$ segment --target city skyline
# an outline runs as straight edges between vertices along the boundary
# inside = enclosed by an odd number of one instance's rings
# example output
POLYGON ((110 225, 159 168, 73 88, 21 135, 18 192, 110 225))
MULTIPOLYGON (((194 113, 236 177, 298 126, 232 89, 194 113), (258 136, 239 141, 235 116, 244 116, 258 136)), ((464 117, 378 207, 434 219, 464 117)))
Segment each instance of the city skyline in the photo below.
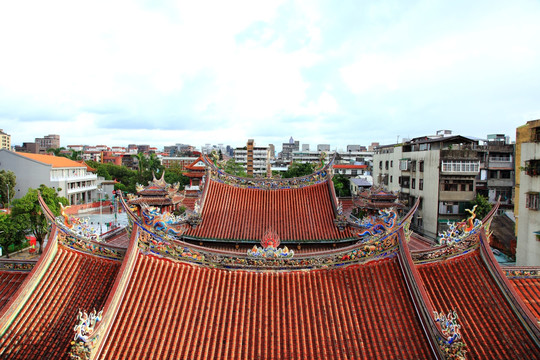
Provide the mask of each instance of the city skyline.
POLYGON ((379 4, 318 2, 281 1, 261 5, 243 1, 223 3, 150 3, 127 1, 113 4, 98 1, 83 5, 61 0, 51 2, 13 2, 0 5, 0 44, 5 55, 0 62, 0 127, 11 135, 14 146, 51 133, 61 135, 62 146, 81 144, 107 144, 125 146, 130 143, 147 144, 160 148, 180 142, 197 146, 222 143, 240 147, 251 137, 259 144, 280 146, 292 136, 304 144, 330 143, 334 148, 344 148, 347 144, 394 143, 399 139, 431 134, 446 128, 455 134, 483 138, 492 133, 506 134, 514 141, 516 128, 540 116, 536 93, 540 93, 540 46, 538 42, 540 3, 533 1, 432 2, 422 0, 404 3, 395 0, 379 4))

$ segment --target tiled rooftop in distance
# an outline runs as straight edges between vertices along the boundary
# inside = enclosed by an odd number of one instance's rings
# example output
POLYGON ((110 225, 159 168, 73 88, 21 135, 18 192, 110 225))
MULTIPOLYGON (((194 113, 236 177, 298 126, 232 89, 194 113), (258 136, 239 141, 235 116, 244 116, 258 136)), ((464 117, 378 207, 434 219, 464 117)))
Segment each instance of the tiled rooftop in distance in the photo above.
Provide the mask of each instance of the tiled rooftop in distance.
POLYGON ((393 258, 331 270, 280 272, 258 272, 232 271, 195 266, 139 254, 130 284, 105 344, 100 359, 318 359, 430 359, 432 355, 401 274, 397 259, 393 258))
POLYGON ((327 241, 355 238, 353 234, 348 228, 341 233, 334 223, 334 215, 329 186, 326 182, 297 189, 287 189, 271 190, 238 188, 208 179, 208 188, 202 212, 203 221, 197 228, 189 230, 185 235, 199 238, 250 241, 258 242, 269 228, 277 233, 282 242, 327 241))

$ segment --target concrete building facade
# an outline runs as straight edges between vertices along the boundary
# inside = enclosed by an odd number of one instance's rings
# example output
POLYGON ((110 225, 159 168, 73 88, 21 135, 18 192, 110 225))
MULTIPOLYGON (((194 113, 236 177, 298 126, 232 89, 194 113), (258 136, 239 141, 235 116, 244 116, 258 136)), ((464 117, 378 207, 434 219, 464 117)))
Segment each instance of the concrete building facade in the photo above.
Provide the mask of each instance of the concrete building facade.
POLYGON ((22 198, 27 192, 29 188, 37 188, 42 184, 57 190, 59 196, 66 197, 71 205, 75 205, 90 202, 98 198, 97 187, 97 175, 88 172, 86 165, 68 159, 63 157, 57 157, 50 155, 18 153, 2 149, 0 152, 0 162, 2 169, 9 170, 15 173, 16 177, 16 185, 14 190, 13 199, 22 198))
POLYGON ((438 136, 417 138, 402 144, 382 146, 377 149, 373 158, 373 171, 374 185, 383 185, 388 191, 400 191, 400 200, 408 206, 412 206, 416 200, 420 198, 420 204, 412 222, 411 226, 416 232, 435 240, 440 233, 448 228, 448 221, 459 221, 467 216, 465 209, 467 204, 476 197, 476 180, 480 172, 480 161, 477 149, 479 141, 460 136, 438 136))
POLYGON ((3 129, 0 129, 0 149, 4 149, 11 150, 11 135, 8 134, 3 131, 3 129))
POLYGON ((516 185, 515 208, 517 244, 516 255, 516 264, 519 266, 540 266, 540 120, 529 121, 526 125, 517 128, 516 133, 516 185))

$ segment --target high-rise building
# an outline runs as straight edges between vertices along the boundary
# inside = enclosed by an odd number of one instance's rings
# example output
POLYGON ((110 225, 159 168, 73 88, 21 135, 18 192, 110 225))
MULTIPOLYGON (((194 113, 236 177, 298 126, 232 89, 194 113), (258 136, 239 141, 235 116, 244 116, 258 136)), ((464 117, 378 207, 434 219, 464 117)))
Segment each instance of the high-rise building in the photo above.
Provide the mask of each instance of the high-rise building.
POLYGON ((283 143, 282 146, 281 159, 285 161, 291 161, 292 159, 292 153, 295 151, 299 151, 300 147, 300 145, 299 141, 295 141, 292 136, 287 143, 283 143))
POLYGON ((0 149, 4 149, 11 150, 11 135, 8 134, 3 131, 3 129, 0 129, 0 149))
POLYGON ((528 123, 516 129, 516 167, 515 204, 514 211, 516 220, 517 238, 516 260, 517 265, 540 266, 540 119, 527 122, 528 123))
POLYGON ((270 154, 269 147, 256 147, 253 139, 249 139, 245 148, 239 148, 235 149, 234 154, 234 160, 245 168, 246 172, 249 177, 262 176, 266 176, 270 159, 270 154))

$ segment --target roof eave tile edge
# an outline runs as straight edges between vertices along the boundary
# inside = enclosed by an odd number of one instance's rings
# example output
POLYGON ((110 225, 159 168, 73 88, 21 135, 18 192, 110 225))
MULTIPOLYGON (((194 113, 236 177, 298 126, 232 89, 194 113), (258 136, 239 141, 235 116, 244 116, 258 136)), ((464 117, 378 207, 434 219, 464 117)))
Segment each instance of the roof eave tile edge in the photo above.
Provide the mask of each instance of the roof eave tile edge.
POLYGON ((540 327, 536 318, 525 304, 512 285, 501 268, 494 256, 489 244, 485 230, 483 228, 480 233, 480 255, 489 272, 517 317, 540 350, 540 327))
POLYGON ((124 298, 134 270, 137 262, 139 251, 138 243, 139 231, 138 224, 134 223, 132 231, 130 235, 130 241, 124 259, 116 277, 115 281, 103 308, 103 317, 90 340, 93 344, 92 352, 90 358, 99 358, 111 330, 111 326, 114 322, 124 298))
POLYGON ((434 309, 430 298, 425 289, 420 275, 413 262, 410 250, 407 243, 408 232, 412 216, 417 209, 420 201, 418 199, 415 204, 409 212, 403 219, 400 224, 402 225, 398 234, 399 254, 398 258, 402 275, 406 284, 410 296, 413 301, 414 307, 432 351, 436 358, 445 358, 439 345, 438 339, 443 336, 439 325, 434 320, 432 316, 434 309))
POLYGON ((58 230, 57 226, 53 224, 49 234, 49 239, 43 253, 30 273, 23 282, 18 290, 12 297, 10 301, 2 310, 0 314, 0 337, 3 336, 26 303, 49 268, 55 257, 58 251, 58 242, 57 240, 58 230))

